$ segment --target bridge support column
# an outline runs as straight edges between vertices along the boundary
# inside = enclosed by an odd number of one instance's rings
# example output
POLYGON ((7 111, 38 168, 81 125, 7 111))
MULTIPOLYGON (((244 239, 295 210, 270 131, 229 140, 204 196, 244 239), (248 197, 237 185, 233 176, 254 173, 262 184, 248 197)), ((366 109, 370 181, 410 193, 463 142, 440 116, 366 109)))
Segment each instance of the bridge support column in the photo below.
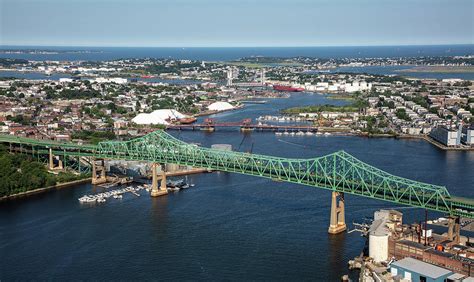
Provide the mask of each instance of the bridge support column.
POLYGON ((330 221, 330 225, 328 231, 328 233, 333 234, 337 234, 342 232, 346 230, 345 217, 344 197, 344 193, 337 192, 333 191, 332 194, 331 210, 330 221))
POLYGON ((64 168, 63 161, 59 159, 58 162, 58 167, 55 168, 58 170, 63 170, 64 168))
POLYGON ((49 169, 52 170, 54 169, 54 164, 53 159, 52 148, 49 148, 49 169))
POLYGON ((157 167, 160 165, 157 163, 153 163, 152 166, 152 187, 150 195, 151 197, 155 197, 162 196, 168 194, 166 182, 166 174, 164 170, 162 170, 161 177, 161 184, 159 188, 158 186, 158 182, 157 167))
POLYGON ((96 159, 92 159, 92 178, 91 183, 94 185, 102 184, 107 182, 106 175, 105 165, 105 161, 103 159, 98 161, 100 161, 100 164, 98 168, 97 165, 97 161, 96 159), (100 176, 97 176, 97 170, 100 170, 100 176))
POLYGON ((62 160, 59 159, 58 162, 58 166, 55 166, 54 163, 54 156, 52 150, 52 148, 49 148, 49 157, 48 166, 49 170, 63 170, 64 168, 62 160))
POLYGON ((448 239, 456 243, 459 243, 460 239, 460 218, 457 216, 452 216, 448 217, 448 239))

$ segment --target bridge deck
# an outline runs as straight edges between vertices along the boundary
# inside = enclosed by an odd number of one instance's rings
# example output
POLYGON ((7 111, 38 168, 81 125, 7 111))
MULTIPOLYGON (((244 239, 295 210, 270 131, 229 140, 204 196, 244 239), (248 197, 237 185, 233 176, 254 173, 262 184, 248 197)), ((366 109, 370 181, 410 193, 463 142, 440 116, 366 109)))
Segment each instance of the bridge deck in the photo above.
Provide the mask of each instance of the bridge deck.
POLYGON ((51 148, 55 155, 82 156, 110 159, 135 160, 163 163, 172 163, 245 174, 320 188, 416 207, 429 209, 463 217, 474 218, 474 199, 451 196, 445 187, 411 180, 395 176, 367 164, 342 151, 311 159, 293 159, 237 152, 215 150, 208 148, 204 148, 182 142, 163 131, 159 130, 145 136, 127 141, 118 141, 102 142, 97 145, 81 145, 68 142, 57 142, 8 136, 0 136, 0 142, 28 146, 36 153, 47 154, 51 148))

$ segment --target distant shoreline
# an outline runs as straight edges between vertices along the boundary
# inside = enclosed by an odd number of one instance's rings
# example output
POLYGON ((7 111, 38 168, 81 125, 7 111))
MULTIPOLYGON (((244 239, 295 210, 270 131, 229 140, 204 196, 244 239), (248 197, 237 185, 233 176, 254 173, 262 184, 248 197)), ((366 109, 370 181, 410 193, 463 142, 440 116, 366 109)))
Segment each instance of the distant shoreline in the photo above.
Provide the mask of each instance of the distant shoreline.
POLYGON ((445 73, 474 73, 474 66, 416 66, 416 67, 405 69, 396 70, 396 72, 416 73, 420 72, 427 73, 440 73, 438 72, 445 73))

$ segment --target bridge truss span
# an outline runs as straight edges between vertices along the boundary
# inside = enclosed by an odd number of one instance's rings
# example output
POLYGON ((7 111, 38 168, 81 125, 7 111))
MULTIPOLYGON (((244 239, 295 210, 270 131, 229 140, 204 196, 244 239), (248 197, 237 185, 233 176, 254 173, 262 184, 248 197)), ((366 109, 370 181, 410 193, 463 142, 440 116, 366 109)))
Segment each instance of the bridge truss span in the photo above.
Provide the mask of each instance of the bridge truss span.
POLYGON ((135 160, 178 164, 269 178, 276 181, 283 181, 321 188, 337 192, 347 193, 401 204, 438 211, 470 218, 474 218, 474 204, 471 200, 451 196, 445 187, 415 181, 393 175, 365 163, 343 151, 339 151, 322 157, 307 159, 293 159, 205 148, 183 142, 160 130, 139 138, 121 142, 117 141, 103 142, 97 145, 94 155, 101 158, 135 160))

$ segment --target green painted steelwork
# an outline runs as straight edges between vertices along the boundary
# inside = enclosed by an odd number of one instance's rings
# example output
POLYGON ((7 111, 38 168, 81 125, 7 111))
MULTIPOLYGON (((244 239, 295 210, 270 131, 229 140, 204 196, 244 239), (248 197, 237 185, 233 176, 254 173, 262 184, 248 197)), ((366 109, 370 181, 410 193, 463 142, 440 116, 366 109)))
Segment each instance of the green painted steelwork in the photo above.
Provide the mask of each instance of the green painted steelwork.
MULTIPOLYGON (((52 148, 54 155, 85 156, 108 159, 146 161, 162 163, 170 163, 257 176, 274 180, 301 184, 385 201, 438 211, 474 219, 474 200, 457 197, 451 197, 446 187, 419 182, 395 176, 362 162, 344 151, 340 151, 321 157, 309 159, 294 159, 211 149, 200 147, 180 141, 163 131, 159 130, 145 136, 127 141, 112 141, 102 142, 95 146, 91 145, 81 145, 70 143, 61 143, 32 139, 0 136, 0 142, 47 148, 52 148)), ((36 149, 36 153, 45 153, 45 150, 36 149)))

